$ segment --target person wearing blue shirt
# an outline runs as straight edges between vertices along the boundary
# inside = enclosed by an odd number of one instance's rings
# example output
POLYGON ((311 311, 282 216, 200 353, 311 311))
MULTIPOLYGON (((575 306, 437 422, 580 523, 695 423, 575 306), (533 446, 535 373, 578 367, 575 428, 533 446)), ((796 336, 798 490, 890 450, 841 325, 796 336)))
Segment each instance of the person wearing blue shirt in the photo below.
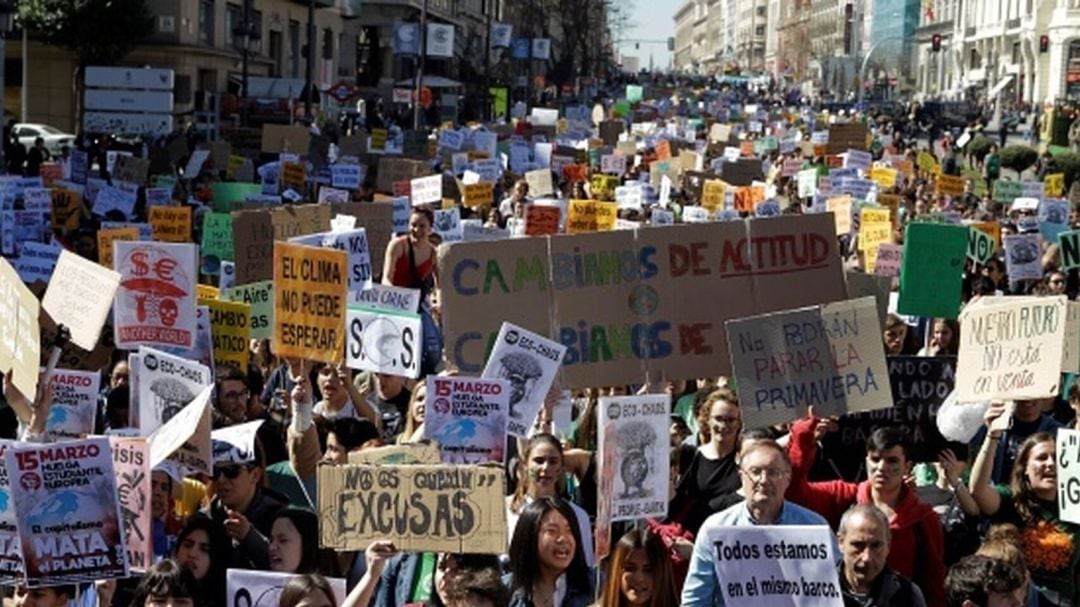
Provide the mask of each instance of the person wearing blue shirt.
MULTIPOLYGON (((790 481, 791 467, 785 450, 772 440, 759 440, 746 446, 739 463, 739 469, 745 501, 712 515, 704 522, 696 538, 688 574, 683 589, 681 600, 683 606, 709 606, 722 607, 724 602, 717 579, 714 557, 709 540, 710 530, 721 527, 763 525, 828 525, 824 517, 783 499, 790 481)), ((833 556, 841 554, 834 538, 833 543, 833 556)))

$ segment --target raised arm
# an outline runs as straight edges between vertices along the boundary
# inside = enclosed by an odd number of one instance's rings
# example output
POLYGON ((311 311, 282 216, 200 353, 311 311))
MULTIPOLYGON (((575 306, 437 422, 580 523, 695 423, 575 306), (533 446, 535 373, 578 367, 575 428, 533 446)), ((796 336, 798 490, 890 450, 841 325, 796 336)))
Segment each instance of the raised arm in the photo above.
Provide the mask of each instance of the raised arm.
POLYGON ((989 516, 996 514, 1000 507, 1001 497, 994 489, 991 484, 991 478, 994 459, 1001 435, 1001 430, 989 430, 990 426, 1006 411, 1003 403, 993 403, 984 416, 984 421, 988 427, 988 431, 975 460, 969 484, 970 493, 982 514, 989 516))

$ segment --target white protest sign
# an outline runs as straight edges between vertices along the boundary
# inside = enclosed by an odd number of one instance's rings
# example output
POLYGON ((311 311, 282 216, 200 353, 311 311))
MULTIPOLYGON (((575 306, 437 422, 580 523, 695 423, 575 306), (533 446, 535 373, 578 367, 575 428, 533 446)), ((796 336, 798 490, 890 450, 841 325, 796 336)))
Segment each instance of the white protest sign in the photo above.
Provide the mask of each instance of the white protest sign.
POLYGON ((410 180, 410 193, 412 205, 417 206, 425 204, 436 204, 441 203, 442 197, 442 175, 434 175, 410 180))
MULTIPOLYGON (((285 587, 297 574, 229 568, 226 573, 227 600, 225 607, 278 607, 281 594, 285 587)), ((339 578, 326 578, 335 596, 337 605, 343 605, 346 597, 346 580, 339 578)), ((304 541, 316 541, 315 538, 304 538, 304 541)))
POLYGON ((62 324, 70 329, 72 341, 83 350, 92 351, 95 347, 119 286, 121 278, 120 274, 65 250, 60 256, 44 296, 42 306, 57 324, 62 324))
POLYGON ((111 437, 109 439, 117 481, 118 501, 126 542, 126 548, 130 569, 137 571, 146 571, 153 563, 151 511, 151 470, 149 466, 149 448, 144 438, 111 437))
POLYGON ((146 347, 139 349, 141 365, 138 381, 138 400, 140 427, 144 436, 151 434, 187 406, 206 387, 213 386, 213 378, 209 368, 203 364, 146 347))
POLYGON ((46 424, 46 436, 53 441, 82 438, 94 433, 101 373, 63 369, 55 369, 51 378, 53 401, 46 424))
POLYGON ((211 440, 214 463, 228 463, 241 464, 257 461, 256 442, 256 435, 265 420, 258 420, 220 428, 212 431, 211 440))
POLYGON ((435 441, 439 445, 441 462, 445 464, 479 464, 491 462, 503 463, 506 452, 508 412, 511 386, 509 381, 502 379, 486 379, 457 376, 445 377, 429 375, 427 379, 424 438, 435 441))
POLYGON ((744 427, 755 428, 790 421, 804 415, 809 406, 815 406, 818 415, 826 416, 891 407, 893 403, 875 298, 873 296, 728 321, 726 325, 729 350, 741 398, 744 427))
POLYGON ((615 191, 615 197, 619 208, 636 209, 641 210, 643 202, 643 191, 641 185, 630 185, 626 186, 618 186, 615 191))
POLYGON ((371 287, 360 292, 350 294, 350 303, 371 308, 411 313, 416 313, 419 309, 421 293, 420 289, 414 289, 384 285, 375 283, 371 287))
POLYGON ((421 318, 416 312, 402 312, 358 306, 349 306, 347 313, 346 364, 350 368, 401 376, 415 379, 419 377, 421 336, 421 318))
POLYGON ((554 188, 551 170, 545 168, 527 172, 524 177, 529 185, 529 194, 534 197, 539 196, 549 196, 554 194, 554 188))
POLYGON ((658 202, 659 206, 665 209, 668 207, 672 188, 672 181, 666 174, 661 176, 661 182, 658 202))
POLYGON ((817 191, 817 169, 808 169, 800 171, 796 174, 798 185, 798 198, 809 198, 814 196, 817 191))
POLYGON ((527 437, 531 426, 554 381, 566 351, 565 346, 508 322, 503 323, 481 377, 507 379, 510 383, 510 389, 508 433, 515 436, 527 437))
POLYGON ((191 402, 182 410, 147 438, 150 449, 150 465, 152 469, 170 457, 194 472, 210 473, 212 469, 211 430, 211 414, 210 409, 213 386, 208 386, 191 402))
POLYGON ((327 186, 320 186, 317 201, 320 204, 337 204, 350 202, 350 193, 345 190, 327 186))
POLYGON ((184 171, 185 178, 189 179, 193 179, 200 173, 205 162, 210 156, 210 150, 206 149, 199 149, 192 152, 184 171))
POLYGON ((1003 237, 1006 256, 1006 266, 1009 282, 1014 283, 1025 280, 1040 280, 1043 276, 1043 269, 1041 259, 1040 235, 1036 233, 1008 235, 1003 237))
MULTIPOLYGON (((0 583, 7 585, 12 584, 23 578, 23 559, 20 540, 16 525, 17 524, 14 505, 11 495, 10 481, 7 466, 3 464, 0 468, 0 583)), ((16 445, 16 441, 0 439, 0 458, 4 457, 7 450, 16 445)))
POLYGON ((1066 429, 1062 428, 1057 431, 1055 459, 1057 463, 1056 478, 1058 485, 1059 516, 1062 520, 1076 524, 1080 524, 1080 431, 1066 429))
POLYGON ((350 292, 363 290, 370 287, 372 283, 372 268, 368 241, 365 228, 319 233, 290 238, 289 242, 303 245, 328 248, 344 251, 348 253, 348 288, 350 292))
POLYGON ((826 526, 785 526, 716 526, 706 528, 707 545, 715 567, 719 591, 726 607, 773 607, 781 605, 795 607, 843 607, 844 603, 838 578, 836 547, 831 530, 826 526))
POLYGON ((663 518, 667 513, 670 470, 670 443, 669 434, 671 407, 670 397, 667 393, 619 397, 603 397, 599 399, 598 452, 599 456, 597 467, 605 474, 611 474, 613 478, 604 480, 611 482, 612 492, 602 497, 611 500, 611 521, 632 520, 650 517, 663 518))
POLYGON ((650 225, 662 226, 665 225, 674 225, 674 213, 668 210, 657 208, 653 208, 650 215, 650 225))
POLYGON ((610 154, 601 156, 601 172, 616 175, 623 175, 626 171, 627 157, 620 154, 610 154))
POLYGON ((710 219, 709 211, 703 207, 697 206, 685 206, 682 210, 682 220, 686 223, 704 223, 709 221, 710 219))
POLYGON ((435 222, 433 228, 436 234, 440 236, 444 243, 461 242, 464 238, 464 230, 461 222, 460 211, 459 207, 455 207, 450 209, 442 209, 434 211, 434 216, 435 222))
POLYGON ((848 149, 846 153, 845 163, 844 164, 845 168, 854 168, 861 171, 865 174, 870 170, 873 160, 873 155, 869 152, 852 149, 848 149))
POLYGON ((25 559, 27 588, 96 580, 128 577, 128 565, 123 528, 117 497, 116 481, 108 439, 102 437, 51 444, 17 444, 5 452, 5 462, 9 475, 11 495, 25 559))
POLYGON ((355 216, 338 214, 331 221, 331 232, 344 232, 356 229, 356 223, 357 219, 355 216))
POLYGON ((339 163, 331 166, 331 185, 336 188, 342 188, 348 190, 355 190, 359 188, 365 176, 366 171, 364 166, 356 164, 343 164, 339 163))
POLYGON ((114 306, 115 341, 118 348, 133 348, 143 345, 188 348, 194 347, 196 323, 197 246, 193 244, 169 244, 153 242, 114 241, 114 268, 122 275, 114 306))
POLYGON ((957 402, 971 402, 1031 399, 1056 396, 1059 392, 1059 384, 1066 330, 1067 302, 1064 296, 1051 297, 1007 299, 999 303, 991 303, 966 308, 960 315, 961 326, 955 390, 957 402))

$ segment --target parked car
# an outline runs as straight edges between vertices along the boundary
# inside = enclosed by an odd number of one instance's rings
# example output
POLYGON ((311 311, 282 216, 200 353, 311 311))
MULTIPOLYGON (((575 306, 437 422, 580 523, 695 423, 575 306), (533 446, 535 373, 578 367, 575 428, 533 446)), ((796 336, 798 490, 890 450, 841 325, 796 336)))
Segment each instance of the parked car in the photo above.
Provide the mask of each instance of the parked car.
POLYGON ((63 131, 49 125, 34 123, 19 123, 14 126, 16 136, 19 142, 29 150, 34 144, 36 138, 40 137, 44 139, 45 146, 51 154, 58 155, 63 146, 74 147, 75 135, 63 131))

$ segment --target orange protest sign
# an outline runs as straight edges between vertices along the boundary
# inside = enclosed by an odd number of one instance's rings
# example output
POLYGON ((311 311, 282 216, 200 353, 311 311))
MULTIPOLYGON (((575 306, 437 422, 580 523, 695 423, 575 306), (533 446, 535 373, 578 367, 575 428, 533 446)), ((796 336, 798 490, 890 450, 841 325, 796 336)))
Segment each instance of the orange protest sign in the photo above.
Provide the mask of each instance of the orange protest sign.
POLYGON ((565 179, 571 182, 586 181, 588 177, 588 171, 587 166, 580 164, 571 164, 563 166, 563 175, 565 179))
POLYGON ((274 242, 274 324, 272 348, 279 355, 338 364, 344 359, 348 274, 348 252, 286 243, 274 242))
POLYGON ((617 204, 613 202, 606 202, 591 200, 570 200, 568 208, 568 217, 565 231, 569 234, 614 230, 617 216, 617 204))
POLYGON ((669 160, 672 158, 672 154, 670 144, 667 140, 661 140, 655 147, 656 155, 657 159, 661 161, 669 160))
POLYGON ((306 178, 306 166, 302 163, 282 162, 281 181, 287 187, 291 187, 298 190, 302 190, 305 186, 306 178))
POLYGON ((153 241, 183 243, 191 241, 192 225, 192 208, 185 206, 154 206, 149 208, 149 222, 152 229, 153 241))
POLYGON ((838 155, 827 155, 825 159, 826 161, 826 166, 831 169, 832 168, 842 168, 844 162, 842 157, 838 155))
POLYGON ((135 241, 139 240, 138 229, 133 226, 129 227, 99 230, 97 234, 99 264, 110 269, 114 268, 113 257, 113 241, 135 241))
POLYGON ((200 284, 196 285, 197 293, 197 300, 217 300, 220 296, 220 292, 219 288, 211 285, 200 284))
POLYGON ((736 211, 743 212, 752 212, 754 209, 753 195, 752 188, 748 186, 745 186, 736 188, 734 195, 734 206, 736 211))
POLYGON ((524 229, 527 236, 537 236, 557 234, 559 230, 559 221, 561 212, 558 207, 541 206, 536 204, 529 204, 525 210, 525 225, 524 229))
POLYGON ((936 189, 937 193, 953 196, 961 196, 964 192, 965 181, 963 177, 950 175, 941 174, 936 176, 936 189))
POLYGON ((988 235, 994 240, 995 247, 1000 248, 1001 244, 1001 226, 999 222, 993 221, 987 221, 985 222, 979 222, 970 224, 970 227, 978 230, 988 235))

